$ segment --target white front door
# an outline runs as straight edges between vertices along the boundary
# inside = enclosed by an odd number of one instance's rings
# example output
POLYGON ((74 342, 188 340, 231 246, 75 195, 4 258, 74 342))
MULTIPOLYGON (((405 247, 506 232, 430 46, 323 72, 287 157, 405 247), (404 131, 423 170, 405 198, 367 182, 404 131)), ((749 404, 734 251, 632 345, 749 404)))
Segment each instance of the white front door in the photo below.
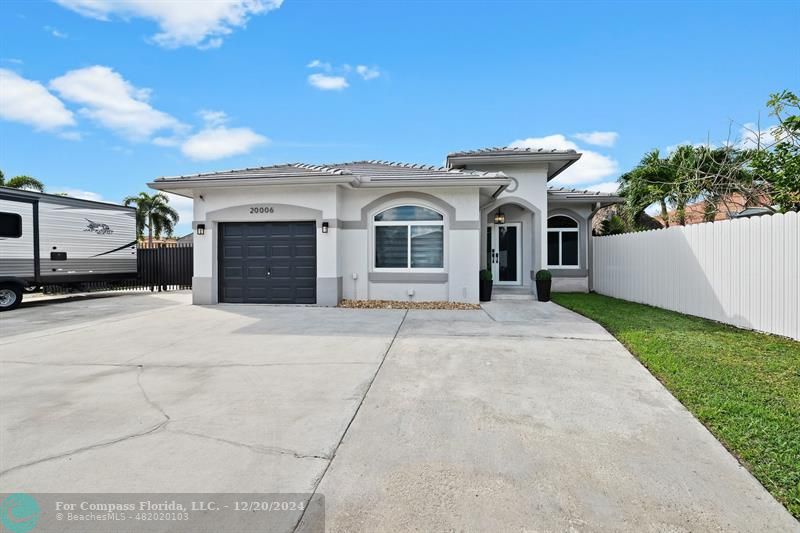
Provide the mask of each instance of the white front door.
POLYGON ((490 224, 487 228, 487 264, 491 268, 494 285, 522 285, 521 223, 516 223, 490 224))

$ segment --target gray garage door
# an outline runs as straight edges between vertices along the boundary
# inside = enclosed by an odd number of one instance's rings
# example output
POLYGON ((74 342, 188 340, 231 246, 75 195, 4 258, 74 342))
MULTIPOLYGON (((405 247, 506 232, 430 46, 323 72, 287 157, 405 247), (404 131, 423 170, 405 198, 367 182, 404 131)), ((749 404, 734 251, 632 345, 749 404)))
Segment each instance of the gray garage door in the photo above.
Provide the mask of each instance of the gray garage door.
POLYGON ((311 304, 316 303, 316 222, 271 222, 267 223, 221 223, 219 252, 220 260, 220 301, 232 303, 288 303, 311 304))

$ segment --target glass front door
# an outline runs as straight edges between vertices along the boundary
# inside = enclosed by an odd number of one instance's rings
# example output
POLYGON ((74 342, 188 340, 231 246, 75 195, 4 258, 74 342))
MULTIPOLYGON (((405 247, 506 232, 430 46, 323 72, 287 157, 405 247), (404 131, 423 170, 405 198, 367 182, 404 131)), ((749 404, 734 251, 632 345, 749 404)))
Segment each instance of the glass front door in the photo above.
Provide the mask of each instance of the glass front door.
POLYGON ((492 271, 494 283, 498 285, 520 285, 522 280, 521 273, 521 224, 517 223, 491 224, 487 230, 487 259, 492 271))

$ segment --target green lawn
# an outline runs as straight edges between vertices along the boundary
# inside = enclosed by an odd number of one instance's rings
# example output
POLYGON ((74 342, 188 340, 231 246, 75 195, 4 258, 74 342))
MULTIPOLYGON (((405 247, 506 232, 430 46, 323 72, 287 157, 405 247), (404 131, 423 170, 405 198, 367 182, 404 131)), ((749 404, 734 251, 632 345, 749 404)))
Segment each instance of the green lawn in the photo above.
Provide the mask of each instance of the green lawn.
POLYGON ((795 517, 800 518, 800 343, 780 337, 743 330, 707 320, 595 294, 560 293, 552 295, 555 302, 588 317, 602 325, 634 354, 750 471, 795 517))

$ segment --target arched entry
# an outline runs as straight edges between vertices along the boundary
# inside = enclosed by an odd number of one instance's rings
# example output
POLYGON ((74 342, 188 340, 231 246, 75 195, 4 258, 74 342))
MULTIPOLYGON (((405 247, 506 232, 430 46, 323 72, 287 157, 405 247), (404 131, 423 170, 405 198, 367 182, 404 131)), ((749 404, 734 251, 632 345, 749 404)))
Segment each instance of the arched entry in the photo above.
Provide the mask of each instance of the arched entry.
POLYGON ((481 240, 482 260, 484 267, 492 270, 494 285, 503 286, 531 287, 531 273, 540 265, 541 231, 540 210, 523 198, 510 196, 498 198, 493 202, 482 207, 482 231, 481 240))

